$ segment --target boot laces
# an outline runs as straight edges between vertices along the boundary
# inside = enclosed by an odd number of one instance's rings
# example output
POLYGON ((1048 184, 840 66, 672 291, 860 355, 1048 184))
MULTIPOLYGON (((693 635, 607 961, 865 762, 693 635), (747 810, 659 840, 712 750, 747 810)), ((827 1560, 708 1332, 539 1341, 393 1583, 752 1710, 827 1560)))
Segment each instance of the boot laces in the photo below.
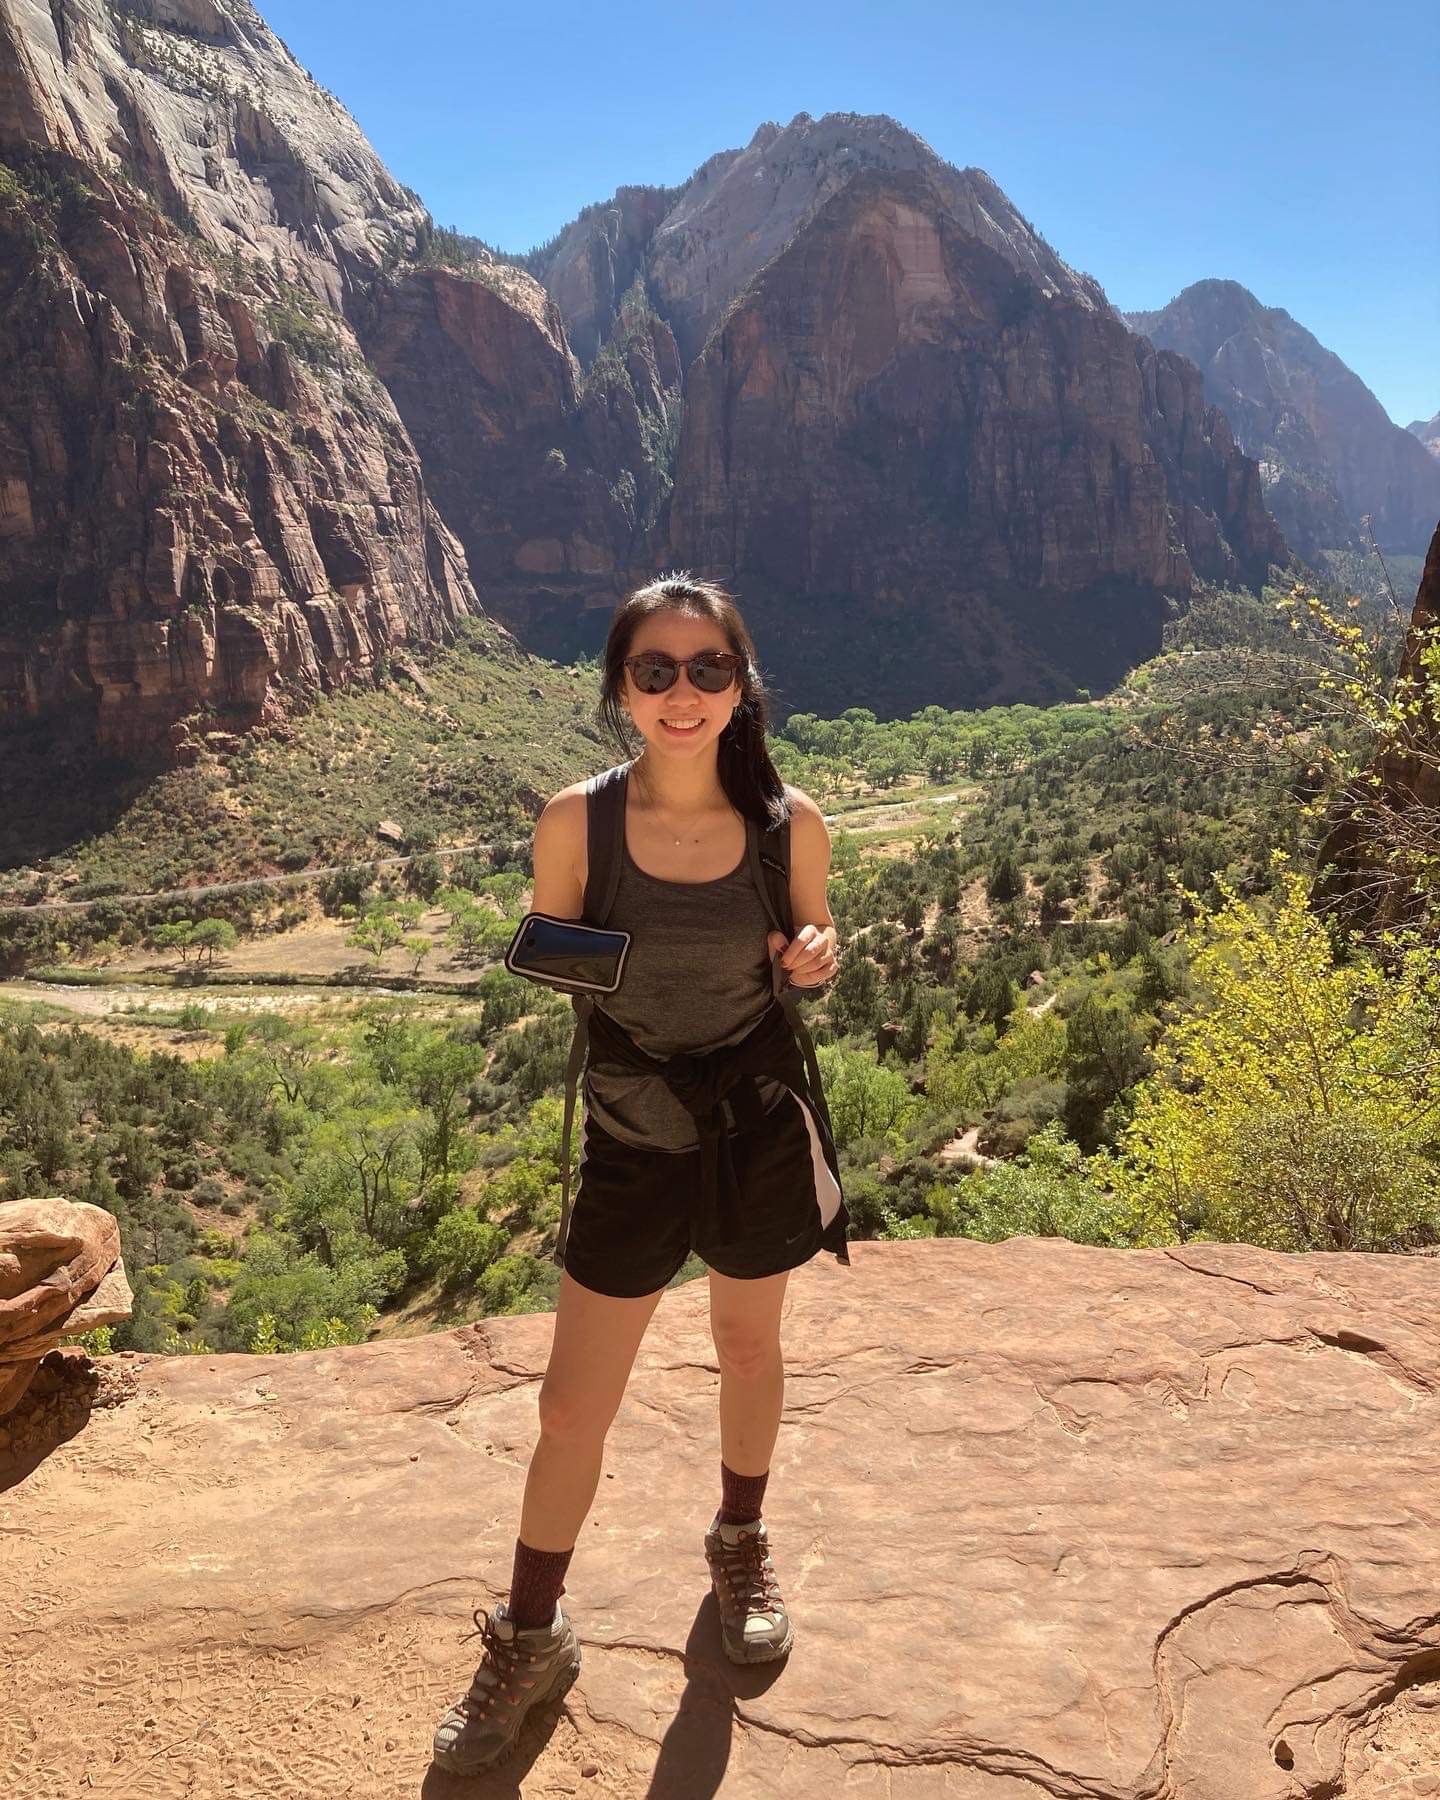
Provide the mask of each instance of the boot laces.
POLYGON ((720 1555, 724 1571, 738 1600, 743 1601, 747 1614, 769 1611, 780 1599, 778 1579, 769 1555, 767 1542, 759 1533, 741 1532, 733 1545, 720 1539, 720 1555))
POLYGON ((521 1653, 517 1642, 504 1640, 498 1633, 493 1616, 484 1607, 473 1610, 475 1629, 465 1634, 462 1643, 477 1635, 482 1637, 483 1659, 476 1671, 462 1703, 469 1711, 483 1711, 493 1695, 510 1681, 521 1653))

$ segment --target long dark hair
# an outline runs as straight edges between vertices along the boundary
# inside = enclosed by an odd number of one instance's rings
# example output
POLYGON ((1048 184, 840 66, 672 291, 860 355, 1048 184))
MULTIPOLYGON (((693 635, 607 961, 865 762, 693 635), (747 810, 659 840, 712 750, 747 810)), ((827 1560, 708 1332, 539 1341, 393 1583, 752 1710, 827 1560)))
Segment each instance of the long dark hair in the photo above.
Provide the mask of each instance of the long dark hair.
POLYGON ((601 694, 597 709, 597 722, 610 730, 628 758, 634 755, 632 733, 620 704, 625 688, 625 661, 640 621, 659 612, 670 610, 708 619, 720 625, 732 650, 745 659, 741 675, 742 700, 718 740, 717 774, 726 796, 739 813, 763 827, 784 821, 789 811, 783 780, 773 764, 766 743, 767 695, 750 634, 732 596, 715 583, 694 578, 688 571, 678 570, 661 576, 632 591, 619 603, 611 621, 603 654, 601 694))

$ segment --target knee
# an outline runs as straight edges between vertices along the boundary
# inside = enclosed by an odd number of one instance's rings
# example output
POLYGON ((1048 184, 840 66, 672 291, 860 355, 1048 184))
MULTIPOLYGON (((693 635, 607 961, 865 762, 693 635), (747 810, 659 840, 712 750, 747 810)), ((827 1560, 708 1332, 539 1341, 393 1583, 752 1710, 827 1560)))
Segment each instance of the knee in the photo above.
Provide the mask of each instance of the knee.
POLYGON ((614 1415, 597 1406, 593 1397, 555 1384, 543 1383, 537 1400, 541 1434, 552 1439, 578 1443, 603 1443, 614 1415))
POLYGON ((713 1334, 718 1361, 723 1370, 742 1379, 756 1379, 773 1372, 782 1361, 781 1345, 774 1334, 759 1334, 739 1328, 713 1330, 713 1334))

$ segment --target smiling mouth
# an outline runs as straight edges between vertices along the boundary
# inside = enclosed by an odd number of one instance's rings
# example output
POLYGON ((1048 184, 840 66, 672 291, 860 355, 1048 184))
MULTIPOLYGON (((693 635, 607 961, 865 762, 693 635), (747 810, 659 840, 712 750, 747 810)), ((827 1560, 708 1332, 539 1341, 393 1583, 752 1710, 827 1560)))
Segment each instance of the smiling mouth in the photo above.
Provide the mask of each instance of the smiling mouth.
POLYGON ((682 724, 663 719, 660 722, 663 727, 681 734, 699 729, 704 722, 700 719, 686 724, 682 724))

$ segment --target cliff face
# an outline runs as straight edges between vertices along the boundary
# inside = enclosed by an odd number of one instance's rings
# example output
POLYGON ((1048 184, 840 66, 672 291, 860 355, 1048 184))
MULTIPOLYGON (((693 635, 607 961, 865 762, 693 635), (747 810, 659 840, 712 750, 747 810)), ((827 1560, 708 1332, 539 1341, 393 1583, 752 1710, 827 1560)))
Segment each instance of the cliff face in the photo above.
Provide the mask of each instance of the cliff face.
POLYGON ((256 255, 334 306, 341 306, 349 281, 414 247, 429 218, 417 196, 393 180, 345 107, 302 68, 248 0, 0 0, 0 151, 23 147, 51 149, 101 169, 120 167, 170 215, 216 248, 256 255))
POLYGON ((743 150, 726 150, 709 159, 678 189, 620 189, 610 204, 589 209, 559 239, 545 268, 544 283, 561 308, 573 341, 584 356, 591 341, 607 334, 623 288, 642 269, 659 310, 672 326, 685 364, 693 360, 727 303, 842 189, 864 171, 926 173, 957 224, 1046 293, 1065 293, 1083 305, 1109 310, 1100 286, 1066 266, 981 169, 958 170, 938 157, 925 141, 884 115, 827 114, 817 121, 802 111, 785 127, 764 123, 743 150))
POLYGON ((855 703, 855 669, 864 668, 864 703, 903 712, 944 695, 948 705, 1049 697, 1104 680, 1157 646, 1162 592, 1184 594, 1194 577, 1256 583, 1286 549, 1262 502, 1256 466, 1236 451, 1223 417, 1202 401, 1198 373, 1182 359, 1138 343, 1112 312, 1082 291, 1047 290, 953 216, 949 196, 921 172, 856 174, 733 302, 690 371, 670 522, 670 559, 731 577, 766 624, 767 661, 795 703, 826 709, 855 703))
POLYGON ((1166 595, 1183 595, 1193 575, 1254 582, 1286 548, 1261 507, 1258 480, 1180 358, 1136 346, 1094 281, 1068 268, 980 170, 955 170, 888 118, 803 114, 711 159, 678 189, 626 188, 561 233, 536 279, 488 253, 441 268, 429 215, 388 176, 343 107, 308 78, 245 0, 0 0, 0 357, 17 373, 0 406, 0 722, 72 719, 116 746, 173 741, 192 712, 241 728, 318 689, 368 674, 385 648, 409 637, 443 637, 477 601, 548 656, 594 648, 624 588, 677 561, 740 581, 763 619, 783 705, 901 707, 1055 697, 1108 679, 1155 647, 1166 595), (899 620, 924 631, 927 657, 895 652, 899 620))
MULTIPOLYGON (((571 346, 587 367, 593 361, 619 315, 622 298, 646 266, 652 240, 677 191, 658 187, 625 186, 618 189, 611 200, 588 208, 560 235, 548 267, 545 285, 560 311, 571 346)), ((728 151, 721 156, 727 160, 738 153, 728 151)))
POLYGON ((1440 514, 1440 468, 1410 433, 1395 425, 1362 381, 1284 310, 1264 306, 1237 282, 1208 280, 1190 286, 1160 311, 1125 314, 1129 324, 1157 345, 1187 357, 1202 370, 1206 398, 1226 412, 1241 447, 1261 463, 1267 503, 1290 540, 1304 557, 1358 542, 1359 520, 1368 513, 1381 548, 1422 554, 1440 514))
POLYGON ((0 563, 0 726, 39 719, 80 730, 115 748, 183 742, 188 714, 239 727, 274 715, 294 698, 368 674, 382 649, 413 637, 442 637, 477 604, 460 549, 429 501, 415 449, 334 302, 423 216, 390 181, 341 108, 310 84, 249 7, 234 0, 155 0, 142 9, 82 0, 2 0, 0 21, 0 269, 0 563))
POLYGON ((646 537, 669 490, 669 467, 680 404, 680 367, 673 336, 638 292, 623 300, 604 348, 584 372, 572 354, 557 306, 533 277, 495 260, 458 270, 403 270, 378 282, 356 320, 372 365, 387 387, 424 460, 431 493, 460 538, 488 610, 523 633, 531 648, 561 655, 572 648, 586 608, 595 609, 600 633, 630 571, 645 567, 646 537))

